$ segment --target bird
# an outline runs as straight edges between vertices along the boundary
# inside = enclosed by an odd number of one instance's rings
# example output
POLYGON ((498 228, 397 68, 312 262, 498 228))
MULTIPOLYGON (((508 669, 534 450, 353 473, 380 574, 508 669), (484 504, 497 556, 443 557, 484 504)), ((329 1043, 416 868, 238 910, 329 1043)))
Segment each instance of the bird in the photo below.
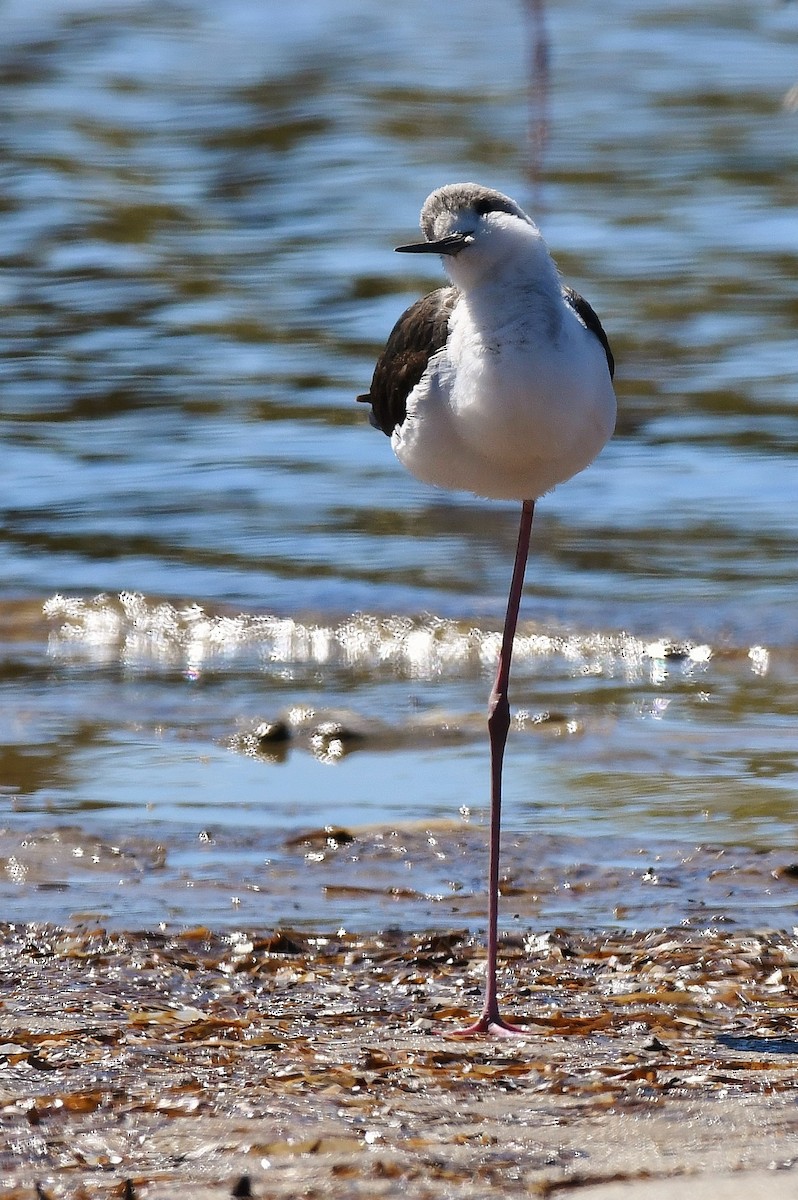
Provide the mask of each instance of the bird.
POLYGON ((468 182, 440 186, 426 198, 419 217, 423 240, 394 248, 402 254, 438 254, 451 283, 417 300, 399 317, 375 366, 369 391, 356 399, 371 406, 370 423, 389 437, 396 457, 418 480, 441 488, 470 492, 482 498, 521 501, 520 525, 495 681, 489 698, 490 798, 486 984, 482 1013, 469 1027, 453 1031, 456 1036, 513 1036, 527 1031, 502 1017, 497 987, 499 880, 503 759, 510 725, 509 686, 511 662, 536 500, 592 463, 614 432, 617 405, 613 382, 615 365, 608 338, 594 309, 578 292, 563 283, 538 226, 511 197, 491 188, 468 182))

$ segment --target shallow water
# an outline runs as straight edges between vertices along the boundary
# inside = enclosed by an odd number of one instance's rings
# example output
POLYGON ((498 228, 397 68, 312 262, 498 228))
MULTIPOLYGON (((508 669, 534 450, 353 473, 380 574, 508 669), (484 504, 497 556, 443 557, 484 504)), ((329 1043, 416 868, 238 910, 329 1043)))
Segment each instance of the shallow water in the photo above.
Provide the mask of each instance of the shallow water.
POLYGON ((397 314, 439 276, 437 263, 409 263, 390 248, 412 237, 421 200, 441 181, 475 177, 533 205, 563 273, 601 313, 618 360, 619 432, 594 466, 539 504, 514 673, 515 721, 507 757, 505 922, 633 925, 698 920, 787 925, 795 921, 798 814, 796 553, 798 480, 795 335, 798 6, 778 3, 559 3, 546 16, 551 61, 542 177, 535 179, 532 139, 541 99, 529 75, 531 29, 520 3, 461 4, 456 28, 446 6, 321 5, 49 3, 8 5, 0 42, 4 112, 0 255, 3 473, 1 489, 0 716, 0 898, 5 919, 100 920, 110 924, 287 922, 329 927, 480 925, 487 790, 485 709, 515 540, 515 507, 436 492, 407 477, 354 401, 397 314), (328 825, 356 836, 353 842, 295 841, 328 825), (289 741, 258 742, 258 727, 282 721, 289 741))

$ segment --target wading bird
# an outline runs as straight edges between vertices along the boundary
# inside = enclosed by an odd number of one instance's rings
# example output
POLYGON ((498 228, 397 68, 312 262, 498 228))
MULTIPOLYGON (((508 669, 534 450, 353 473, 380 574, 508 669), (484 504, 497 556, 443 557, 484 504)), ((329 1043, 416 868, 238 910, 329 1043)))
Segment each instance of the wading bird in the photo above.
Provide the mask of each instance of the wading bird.
POLYGON ((536 499, 589 465, 613 433, 615 419, 614 360, 601 323, 588 302, 562 282, 537 226, 516 202, 500 192, 471 183, 442 186, 426 199, 419 219, 425 241, 397 247, 398 252, 439 254, 452 283, 415 302, 398 320, 377 363, 369 392, 357 399, 371 404, 370 422, 389 436, 397 458, 416 478, 439 487, 469 491, 483 497, 522 501, 521 521, 496 680, 490 697, 488 723, 491 757, 490 847, 486 992, 482 1016, 459 1035, 524 1033, 501 1017, 497 992, 498 912, 502 766, 510 719, 508 688, 512 652, 536 499))

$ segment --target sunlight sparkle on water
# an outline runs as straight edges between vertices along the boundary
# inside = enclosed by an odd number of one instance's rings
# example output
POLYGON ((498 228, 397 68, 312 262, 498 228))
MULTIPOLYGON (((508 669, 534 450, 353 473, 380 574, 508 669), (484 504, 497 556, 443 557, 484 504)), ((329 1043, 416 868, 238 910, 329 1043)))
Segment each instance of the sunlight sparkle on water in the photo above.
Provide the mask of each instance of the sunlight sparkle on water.
MULTIPOLYGON (((182 609, 168 603, 152 603, 141 594, 121 593, 116 599, 102 594, 89 601, 55 595, 44 604, 44 614, 54 624, 49 643, 50 656, 63 660, 81 658, 104 663, 116 655, 124 664, 141 668, 179 667, 195 678, 205 666, 216 669, 251 656, 266 664, 309 664, 346 667, 359 672, 378 672, 385 669, 420 680, 443 675, 459 676, 473 670, 492 669, 498 657, 501 632, 428 614, 417 618, 356 613, 333 625, 262 614, 210 615, 195 603, 182 609)), ((706 667, 713 653, 706 643, 672 645, 665 640, 650 641, 624 633, 551 634, 532 631, 517 634, 514 654, 519 665, 561 657, 575 674, 617 675, 634 680, 648 675, 654 683, 664 680, 677 664, 685 675, 706 667)), ((767 668, 767 650, 756 646, 748 652, 752 670, 761 675, 767 668)))

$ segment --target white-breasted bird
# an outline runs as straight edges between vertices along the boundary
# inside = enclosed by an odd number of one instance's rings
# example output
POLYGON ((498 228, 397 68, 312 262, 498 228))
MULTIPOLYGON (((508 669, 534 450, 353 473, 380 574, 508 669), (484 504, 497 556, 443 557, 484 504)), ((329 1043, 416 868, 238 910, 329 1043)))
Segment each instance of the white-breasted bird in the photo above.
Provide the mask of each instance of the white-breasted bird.
POLYGON ((357 398, 371 405, 371 423, 388 435, 398 458, 413 475, 428 483, 492 498, 521 500, 522 515, 497 676, 490 700, 488 722, 491 751, 491 814, 486 1002, 480 1019, 460 1034, 524 1032, 501 1018, 497 996, 498 903, 502 762, 510 720, 507 689, 535 500, 591 463, 610 437, 615 426, 614 361, 606 335, 592 307, 571 288, 564 286, 537 226, 512 198, 472 182, 439 187, 424 201, 420 222, 425 241, 397 247, 398 252, 440 254, 453 286, 438 289, 415 303, 399 318, 376 365, 369 393, 357 398))

